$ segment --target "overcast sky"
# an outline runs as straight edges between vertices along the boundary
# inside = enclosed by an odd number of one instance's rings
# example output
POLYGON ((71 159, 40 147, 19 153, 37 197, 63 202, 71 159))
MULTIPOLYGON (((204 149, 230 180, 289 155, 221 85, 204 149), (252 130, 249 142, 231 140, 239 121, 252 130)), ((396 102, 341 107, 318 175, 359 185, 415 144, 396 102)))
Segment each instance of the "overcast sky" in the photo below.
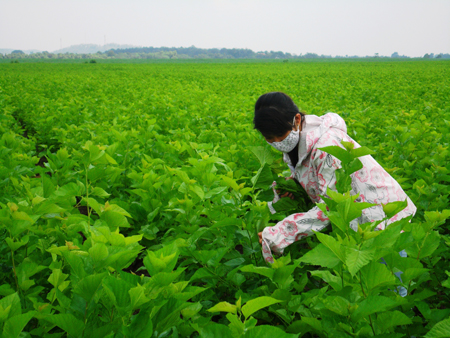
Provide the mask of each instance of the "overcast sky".
POLYGON ((301 54, 309 52, 330 55, 390 55, 394 52, 410 56, 422 56, 426 53, 450 53, 450 0, 158 0, 0 0, 0 48, 47 50, 51 52, 60 48, 83 43, 104 45, 106 35, 106 43, 130 44, 138 46, 169 47, 188 47, 194 45, 200 48, 248 48, 254 51, 280 51, 301 54))

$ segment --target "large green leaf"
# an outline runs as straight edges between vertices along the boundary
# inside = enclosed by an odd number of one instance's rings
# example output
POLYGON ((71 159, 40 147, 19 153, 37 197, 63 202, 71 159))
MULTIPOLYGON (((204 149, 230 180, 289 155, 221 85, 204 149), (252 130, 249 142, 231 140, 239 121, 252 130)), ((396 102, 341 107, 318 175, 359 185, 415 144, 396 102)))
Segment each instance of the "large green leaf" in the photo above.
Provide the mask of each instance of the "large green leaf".
POLYGON ((348 246, 345 250, 346 256, 345 264, 346 264, 348 269, 353 277, 362 267, 366 265, 370 262, 374 255, 373 250, 360 250, 353 248, 348 248, 348 246))
POLYGON ((20 299, 17 293, 16 293, 9 295, 1 299, 0 300, 0 307, 6 312, 1 316, 5 318, 10 318, 21 314, 22 312, 21 304, 20 299))
POLYGON ((324 304, 327 309, 339 315, 347 317, 349 312, 350 304, 348 300, 342 297, 338 296, 331 296, 324 299, 324 304))
POLYGON ((370 315, 374 313, 387 311, 399 305, 397 302, 387 297, 381 296, 370 296, 363 300, 352 314, 351 316, 353 320, 357 321, 370 315))
POLYGON ((450 337, 450 318, 441 321, 435 325, 433 327, 425 336, 425 338, 446 338, 450 337))
MULTIPOLYGON (((196 329, 198 332, 200 337, 203 338, 234 338, 231 332, 230 328, 222 324, 214 323, 215 322, 211 322, 206 325, 207 326, 201 327, 197 327, 196 329)), ((194 328, 196 327, 194 324, 194 328)))
POLYGON ((263 296, 251 300, 247 302, 243 307, 242 305, 242 312, 246 319, 247 318, 257 311, 264 308, 277 303, 279 303, 282 301, 273 298, 271 297, 263 296))
POLYGON ((327 248, 331 250, 335 256, 339 258, 342 262, 345 262, 346 258, 346 253, 343 246, 331 236, 318 232, 317 231, 316 236, 320 242, 324 244, 327 248))
POLYGON ((262 275, 271 279, 273 278, 274 272, 276 270, 266 267, 256 267, 253 265, 247 265, 240 268, 241 271, 244 272, 256 273, 262 275))
POLYGON ((346 150, 338 146, 326 146, 328 147, 323 147, 318 149, 332 155, 338 159, 343 163, 350 163, 353 159, 354 157, 346 150))
POLYGON ((387 218, 390 218, 394 216, 399 212, 406 208, 408 203, 406 199, 404 200, 406 201, 391 202, 387 204, 383 205, 383 210, 386 215, 387 218))
POLYGON ((258 146, 250 147, 250 149, 258 159, 262 167, 266 164, 270 165, 273 161, 273 156, 271 151, 266 147, 258 146))
POLYGON ((124 308, 130 305, 130 298, 129 291, 134 286, 130 284, 123 280, 115 278, 113 276, 109 276, 102 279, 103 288, 108 296, 112 302, 114 304, 118 307, 124 308))
POLYGON ((407 255, 415 258, 422 259, 429 256, 439 247, 440 241, 440 235, 438 231, 432 231, 426 235, 426 237, 422 240, 418 241, 411 246, 406 249, 407 255))
POLYGON ((280 328, 274 326, 266 325, 261 325, 250 329, 246 331, 243 337, 248 338, 275 338, 273 337, 280 338, 297 338, 298 334, 287 333, 283 330, 280 328))
POLYGON ((137 315, 133 316, 131 323, 127 328, 128 336, 135 338, 151 338, 153 334, 153 324, 148 311, 140 311, 137 315))
POLYGON ((399 311, 388 311, 377 315, 377 325, 376 325, 380 331, 382 333, 386 332, 389 328, 397 326, 407 325, 412 324, 412 319, 407 316, 403 313, 399 311))
POLYGON ((95 274, 87 276, 83 278, 74 286, 73 291, 74 293, 79 295, 89 303, 93 298, 96 293, 99 289, 102 284, 103 279, 107 276, 107 273, 100 274, 95 274))
POLYGON ((31 311, 24 314, 20 314, 9 318, 5 323, 3 329, 3 338, 18 338, 28 322, 29 322, 34 315, 36 311, 31 311))
POLYGON ((361 271, 362 281, 366 288, 366 291, 369 293, 374 289, 378 287, 384 287, 392 285, 396 285, 399 281, 395 278, 385 265, 380 263, 376 261, 372 261, 362 268, 361 271))
POLYGON ((338 265, 341 261, 339 257, 330 249, 326 246, 321 243, 315 247, 315 248, 308 252, 300 258, 300 261, 306 263, 313 265, 319 265, 323 267, 329 268, 333 268, 338 265))
POLYGON ((71 314, 59 314, 55 315, 51 315, 45 318, 48 321, 62 329, 65 333, 66 332, 71 336, 76 337, 80 337, 83 331, 85 326, 83 322, 71 314))
POLYGON ((258 171, 255 176, 252 177, 251 181, 252 183, 254 188, 268 189, 271 185, 273 182, 273 174, 269 166, 270 165, 264 164, 258 171))
POLYGON ((313 276, 317 276, 324 280, 327 283, 336 291, 340 291, 343 287, 341 278, 332 274, 330 271, 326 270, 317 270, 313 271, 310 271, 311 275, 313 276))
POLYGON ((227 302, 220 302, 208 310, 208 312, 227 312, 236 314, 237 310, 237 306, 229 303, 227 302))

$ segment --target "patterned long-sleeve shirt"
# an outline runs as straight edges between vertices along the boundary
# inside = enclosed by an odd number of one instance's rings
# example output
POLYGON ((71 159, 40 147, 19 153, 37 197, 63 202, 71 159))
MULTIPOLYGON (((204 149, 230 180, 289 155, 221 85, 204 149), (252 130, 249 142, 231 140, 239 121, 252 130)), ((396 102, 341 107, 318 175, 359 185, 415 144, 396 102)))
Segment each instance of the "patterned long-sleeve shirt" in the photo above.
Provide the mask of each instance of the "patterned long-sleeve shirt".
MULTIPOLYGON (((344 120, 338 115, 334 113, 328 113, 320 117, 312 115, 306 115, 300 136, 299 147, 299 160, 295 168, 292 164, 288 155, 284 154, 283 159, 288 165, 294 178, 298 181, 305 190, 312 201, 316 203, 324 203, 320 196, 324 196, 328 187, 336 192, 336 178, 335 171, 341 167, 339 159, 318 149, 324 147, 336 145, 342 147, 341 141, 353 142, 357 149, 359 144, 347 135, 347 130, 344 120)), ((381 204, 398 201, 408 200, 407 207, 387 221, 379 224, 377 230, 383 230, 389 224, 395 221, 415 214, 416 208, 396 180, 391 177, 375 160, 372 156, 368 155, 360 158, 363 168, 352 174, 352 189, 351 194, 359 194, 357 201, 370 202, 378 205, 363 210, 361 216, 351 222, 350 226, 356 231, 358 224, 384 219, 385 215, 381 204)), ((283 253, 284 248, 296 241, 313 234, 313 231, 320 231, 328 225, 330 221, 317 206, 308 211, 292 214, 272 227, 266 227, 262 234, 262 250, 264 259, 269 263, 273 262, 272 251, 276 253, 283 253)))

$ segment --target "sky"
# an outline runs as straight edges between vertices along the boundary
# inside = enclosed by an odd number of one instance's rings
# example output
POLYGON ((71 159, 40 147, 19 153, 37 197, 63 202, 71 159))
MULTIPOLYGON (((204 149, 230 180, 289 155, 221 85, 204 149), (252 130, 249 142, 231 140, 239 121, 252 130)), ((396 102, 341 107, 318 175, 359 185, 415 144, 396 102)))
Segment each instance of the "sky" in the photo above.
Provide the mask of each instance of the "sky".
POLYGON ((395 52, 412 57, 422 56, 427 53, 450 53, 450 0, 158 0, 0 0, 0 48, 46 50, 50 52, 58 49, 84 43, 102 45, 106 43, 113 43, 149 47, 185 47, 194 46, 200 48, 248 48, 254 51, 280 51, 298 54, 314 53, 328 55, 389 55, 395 52))

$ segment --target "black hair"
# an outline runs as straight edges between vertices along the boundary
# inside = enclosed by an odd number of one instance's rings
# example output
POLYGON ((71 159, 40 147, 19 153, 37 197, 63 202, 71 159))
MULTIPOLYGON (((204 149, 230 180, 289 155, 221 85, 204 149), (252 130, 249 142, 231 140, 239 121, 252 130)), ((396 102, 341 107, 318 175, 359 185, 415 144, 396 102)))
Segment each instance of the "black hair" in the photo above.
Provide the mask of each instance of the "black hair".
POLYGON ((272 92, 261 95, 255 103, 255 113, 253 121, 254 125, 254 128, 261 132, 263 136, 270 138, 276 136, 283 136, 288 131, 293 129, 293 120, 296 115, 300 113, 303 119, 304 113, 300 112, 297 106, 287 94, 280 92, 272 92))
MULTIPOLYGON (((253 121, 255 129, 259 130, 263 136, 267 138, 278 137, 285 135, 290 130, 292 130, 294 117, 298 114, 301 114, 301 123, 303 123, 304 113, 299 111, 297 106, 287 94, 280 92, 272 92, 261 95, 255 103, 255 112, 253 121)), ((292 151, 288 153, 292 163, 295 167, 298 161, 298 144, 292 151)))

